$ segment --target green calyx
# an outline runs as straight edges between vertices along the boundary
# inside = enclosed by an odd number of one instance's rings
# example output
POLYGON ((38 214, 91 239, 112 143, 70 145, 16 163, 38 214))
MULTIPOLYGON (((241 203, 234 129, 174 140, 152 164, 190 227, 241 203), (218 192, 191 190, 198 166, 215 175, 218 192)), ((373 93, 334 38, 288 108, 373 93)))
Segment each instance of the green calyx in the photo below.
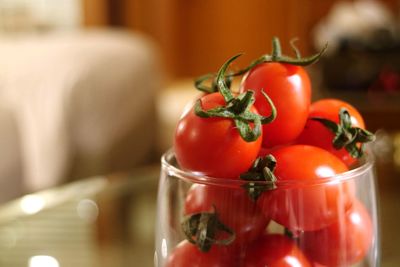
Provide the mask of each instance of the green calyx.
POLYGON ((214 212, 208 212, 196 213, 185 217, 181 225, 187 240, 198 247, 202 252, 206 252, 210 250, 213 245, 228 245, 232 243, 235 239, 235 234, 233 230, 224 224, 219 220, 218 215, 214 208, 214 212), (222 232, 229 236, 225 239, 217 239, 217 236, 222 232))
MULTIPOLYGON (((286 56, 282 54, 280 42, 277 37, 273 37, 272 42, 272 50, 271 54, 267 54, 263 55, 249 64, 248 66, 236 72, 232 72, 223 77, 229 89, 231 84, 234 77, 242 75, 246 73, 253 68, 258 65, 263 63, 276 62, 300 66, 307 66, 312 64, 318 61, 323 54, 327 49, 327 44, 317 53, 308 57, 302 57, 298 49, 295 45, 295 41, 297 41, 297 38, 291 40, 290 44, 295 55, 295 57, 286 56)), ((205 75, 201 76, 195 80, 194 84, 197 89, 206 93, 218 92, 217 79, 217 74, 210 73, 205 75), (208 86, 203 83, 211 80, 211 85, 208 86)))
POLYGON ((231 58, 222 66, 217 75, 216 84, 218 90, 225 99, 226 105, 207 110, 203 110, 200 98, 197 100, 194 107, 195 114, 200 117, 205 118, 217 117, 233 119, 235 125, 238 130, 241 137, 247 142, 256 141, 261 134, 261 125, 271 123, 276 117, 276 109, 272 101, 265 92, 261 92, 268 102, 271 108, 271 115, 267 117, 256 114, 249 110, 255 101, 254 92, 250 90, 235 97, 232 94, 228 86, 228 82, 225 78, 225 73, 229 65, 240 56, 240 54, 231 58), (253 126, 249 125, 253 123, 253 126))
POLYGON ((253 164, 248 171, 240 175, 240 178, 249 182, 243 185, 249 196, 252 200, 256 201, 263 192, 268 190, 272 190, 276 189, 276 183, 277 179, 273 173, 276 167, 277 161, 272 155, 268 155, 264 157, 260 157, 255 160, 253 164), (268 183, 260 183, 265 181, 268 183))
POLYGON ((297 39, 293 39, 290 43, 291 46, 295 54, 295 57, 293 57, 282 55, 281 50, 280 42, 278 38, 277 37, 273 37, 272 42, 273 47, 272 51, 272 55, 264 55, 259 59, 263 59, 263 63, 268 62, 276 62, 294 65, 301 66, 307 66, 312 64, 319 60, 322 55, 326 50, 327 48, 327 44, 325 45, 321 51, 311 56, 302 58, 301 55, 298 49, 294 44, 297 39))
POLYGON ((341 108, 339 112, 339 122, 338 124, 330 120, 324 118, 314 117, 310 119, 320 122, 322 124, 334 134, 332 142, 333 147, 338 150, 344 148, 345 148, 353 158, 358 158, 362 157, 364 150, 364 143, 374 141, 375 139, 375 135, 367 130, 356 127, 352 127, 351 118, 349 113, 346 108, 341 108))

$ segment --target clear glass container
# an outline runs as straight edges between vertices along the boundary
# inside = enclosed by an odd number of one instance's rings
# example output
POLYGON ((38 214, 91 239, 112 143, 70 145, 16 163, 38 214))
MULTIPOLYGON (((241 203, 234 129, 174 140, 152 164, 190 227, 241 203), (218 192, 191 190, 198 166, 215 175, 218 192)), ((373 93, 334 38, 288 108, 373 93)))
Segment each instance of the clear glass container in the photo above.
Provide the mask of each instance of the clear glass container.
MULTIPOLYGON (((159 183, 156 234, 155 267, 179 267, 183 266, 200 267, 221 267, 225 266, 234 267, 292 266, 296 267, 307 266, 366 266, 370 267, 379 266, 379 239, 375 177, 372 156, 368 155, 363 158, 358 166, 342 174, 309 182, 278 182, 276 189, 264 191, 256 200, 249 198, 248 181, 210 177, 183 171, 178 167, 173 151, 168 151, 162 158, 161 174, 159 183)), ((251 188, 271 188, 267 182, 254 182, 251 188)))

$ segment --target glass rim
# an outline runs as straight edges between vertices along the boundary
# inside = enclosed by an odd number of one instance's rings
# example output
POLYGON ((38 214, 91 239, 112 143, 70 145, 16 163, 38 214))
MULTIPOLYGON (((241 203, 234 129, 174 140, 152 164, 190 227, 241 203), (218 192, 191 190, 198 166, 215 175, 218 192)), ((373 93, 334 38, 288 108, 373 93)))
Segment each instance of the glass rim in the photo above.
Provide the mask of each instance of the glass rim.
MULTIPOLYGON (((169 176, 173 176, 189 182, 210 185, 217 185, 227 187, 235 187, 242 186, 245 184, 251 183, 259 185, 271 185, 273 182, 265 181, 250 181, 238 179, 215 177, 204 175, 204 174, 187 171, 181 169, 171 161, 176 161, 174 150, 171 148, 164 153, 161 158, 162 167, 161 171, 166 170, 169 176)), ((279 187, 288 186, 294 186, 317 185, 332 184, 354 179, 369 171, 372 167, 374 162, 374 157, 369 153, 365 153, 362 159, 362 164, 355 168, 333 176, 320 178, 315 180, 287 181, 278 180, 275 184, 279 187)))

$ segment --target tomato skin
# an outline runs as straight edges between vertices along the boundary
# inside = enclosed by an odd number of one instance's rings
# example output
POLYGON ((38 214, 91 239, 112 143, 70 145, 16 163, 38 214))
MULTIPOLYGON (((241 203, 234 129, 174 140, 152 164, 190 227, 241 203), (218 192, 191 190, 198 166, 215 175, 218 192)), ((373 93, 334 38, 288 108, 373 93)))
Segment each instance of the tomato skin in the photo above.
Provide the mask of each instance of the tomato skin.
POLYGON ((297 247, 295 243, 287 237, 283 235, 277 234, 267 234, 262 236, 253 243, 248 247, 244 262, 244 267, 262 267, 266 266, 271 267, 311 267, 311 264, 301 250, 297 247))
POLYGON ((169 257, 166 266, 169 267, 189 267, 187 266, 196 267, 229 267, 234 266, 233 261, 230 256, 228 249, 222 246, 213 246, 210 251, 206 252, 202 252, 194 245, 185 240, 183 241, 177 246, 169 257))
POLYGON ((347 211, 342 218, 330 226, 314 232, 306 232, 301 236, 300 243, 304 245, 304 249, 307 255, 313 260, 323 265, 332 267, 347 266, 353 265, 364 258, 372 243, 373 239, 373 231, 371 218, 368 212, 361 202, 357 200, 349 211, 347 211))
POLYGON ((215 209, 221 222, 228 226, 235 232, 236 236, 235 241, 228 247, 235 248, 240 248, 253 241, 260 235, 263 233, 270 219, 264 215, 259 208, 256 203, 251 200, 244 189, 240 188, 229 188, 218 186, 194 184, 189 190, 185 202, 184 211, 185 215, 202 212, 209 212, 215 209))
POLYGON ((313 117, 318 117, 327 119, 339 123, 339 119, 338 115, 341 108, 346 108, 351 116, 352 126, 365 129, 364 121, 361 115, 356 108, 345 102, 337 99, 322 99, 311 104, 310 111, 307 122, 302 132, 296 142, 300 144, 306 144, 320 147, 330 152, 338 157, 349 166, 353 164, 356 160, 350 156, 348 152, 343 148, 338 150, 333 147, 332 142, 335 135, 319 122, 309 119, 313 117))
POLYGON ((302 67, 287 64, 275 63, 264 63, 255 67, 246 74, 243 78, 240 91, 254 90, 256 101, 254 105, 261 115, 267 116, 271 113, 271 109, 267 101, 261 93, 261 89, 265 91, 272 100, 277 110, 277 118, 270 124, 263 125, 263 147, 272 147, 278 145, 286 144, 295 140, 303 129, 307 119, 311 98, 311 86, 308 74, 302 67))
POLYGON ((272 191, 266 192, 259 198, 258 202, 262 210, 271 216, 273 220, 293 231, 307 231, 320 229, 334 222, 339 214, 340 210, 350 208, 354 195, 354 181, 344 181, 335 183, 315 184, 312 185, 304 183, 317 183, 319 179, 342 173, 348 170, 347 166, 335 156, 328 152, 320 148, 306 145, 294 145, 277 149, 272 151, 272 155, 276 158, 277 164, 274 173, 278 181, 278 188, 272 191))
MULTIPOLYGON (((248 170, 248 169, 256 158, 261 146, 262 134, 256 141, 250 142, 244 141, 237 130, 233 120, 222 118, 202 118, 196 115, 192 107, 188 112, 184 113, 177 126, 174 142, 174 147, 176 158, 182 169, 199 173, 209 176, 225 178, 238 178, 240 174, 248 170)), ((225 105, 225 101, 220 93, 212 93, 201 98, 203 109, 207 110, 219 106, 225 105)), ((253 112, 257 112, 255 108, 251 107, 253 112)))

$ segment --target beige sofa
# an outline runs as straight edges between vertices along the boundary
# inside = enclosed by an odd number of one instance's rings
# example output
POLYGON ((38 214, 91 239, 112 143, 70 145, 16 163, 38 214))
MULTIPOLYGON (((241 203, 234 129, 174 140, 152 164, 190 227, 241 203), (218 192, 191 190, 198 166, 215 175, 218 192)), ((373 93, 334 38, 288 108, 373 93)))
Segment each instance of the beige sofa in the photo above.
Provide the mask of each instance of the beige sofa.
POLYGON ((118 31, 103 31, 99 30, 22 36, 0 37, 0 156, 0 202, 21 194, 56 185, 70 179, 128 169, 146 161, 153 150, 154 138, 154 109, 153 102, 156 91, 160 86, 160 73, 157 50, 149 40, 137 34, 118 31))

